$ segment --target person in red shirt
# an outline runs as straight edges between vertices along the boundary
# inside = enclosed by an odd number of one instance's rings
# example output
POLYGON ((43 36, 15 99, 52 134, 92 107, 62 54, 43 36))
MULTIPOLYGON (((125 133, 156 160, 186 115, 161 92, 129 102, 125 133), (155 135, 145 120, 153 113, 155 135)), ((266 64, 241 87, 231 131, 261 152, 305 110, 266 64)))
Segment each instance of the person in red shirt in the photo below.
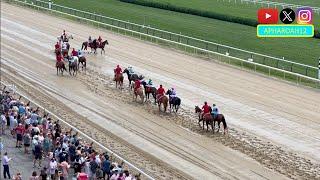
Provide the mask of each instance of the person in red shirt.
POLYGON ((72 52, 72 56, 78 56, 78 52, 73 48, 72 52))
POLYGON ((139 79, 135 80, 134 94, 135 93, 137 92, 137 88, 138 90, 141 86, 141 83, 139 79))
POLYGON ((204 105, 202 107, 203 112, 202 117, 203 118, 205 114, 211 113, 210 112, 210 106, 206 103, 208 102, 204 102, 204 105))
POLYGON ((60 49, 60 46, 58 41, 55 45, 55 50, 60 49))
POLYGON ((63 58, 60 52, 58 55, 57 53, 56 60, 56 68, 58 63, 58 62, 63 61, 63 58))
POLYGON ((162 86, 161 84, 160 86, 157 90, 157 101, 158 101, 164 96, 165 92, 165 90, 162 86))
POLYGON ((122 73, 122 70, 120 66, 118 64, 115 70, 114 68, 114 72, 115 74, 114 78, 116 78, 116 76, 122 73))
POLYGON ((25 131, 25 129, 21 123, 15 128, 15 131, 17 136, 16 147, 19 147, 20 148, 22 144, 22 138, 25 131))
POLYGON ((102 39, 100 35, 98 39, 99 45, 103 44, 102 43, 102 39))

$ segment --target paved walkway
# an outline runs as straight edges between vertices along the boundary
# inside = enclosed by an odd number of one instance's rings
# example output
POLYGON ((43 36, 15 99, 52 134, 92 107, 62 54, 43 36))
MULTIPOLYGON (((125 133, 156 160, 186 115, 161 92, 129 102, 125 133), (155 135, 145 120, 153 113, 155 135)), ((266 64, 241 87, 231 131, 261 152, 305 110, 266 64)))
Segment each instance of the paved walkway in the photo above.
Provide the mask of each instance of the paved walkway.
MULTIPOLYGON (((10 134, 9 130, 6 130, 6 134, 1 136, 1 140, 0 140, 3 144, 3 149, 1 152, 1 160, 2 158, 4 153, 6 152, 8 153, 8 157, 13 159, 9 162, 10 168, 11 179, 17 172, 20 172, 22 176, 22 179, 28 179, 31 175, 33 171, 37 171, 38 176, 39 175, 41 169, 37 167, 33 169, 33 158, 31 154, 24 154, 24 148, 17 148, 15 147, 16 139, 10 134)), ((0 169, 1 171, 1 175, 0 179, 4 178, 3 177, 3 170, 2 161, 0 169)), ((28 148, 30 148, 29 152, 31 153, 31 147, 28 148)), ((44 164, 45 163, 42 163, 42 168, 44 164)))

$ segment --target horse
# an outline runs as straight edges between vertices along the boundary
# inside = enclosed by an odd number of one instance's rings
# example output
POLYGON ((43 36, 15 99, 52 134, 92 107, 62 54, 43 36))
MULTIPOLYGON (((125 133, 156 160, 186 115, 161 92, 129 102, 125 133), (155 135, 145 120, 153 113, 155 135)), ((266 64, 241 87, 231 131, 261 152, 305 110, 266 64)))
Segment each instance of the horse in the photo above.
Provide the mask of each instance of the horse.
POLYGON ((67 70, 63 61, 60 61, 56 63, 57 74, 58 76, 60 71, 61 75, 63 75, 64 70, 67 71, 67 70))
POLYGON ((69 39, 73 39, 73 36, 72 35, 66 36, 60 35, 62 36, 57 37, 58 41, 61 42, 69 42, 69 39))
POLYGON ((84 68, 85 72, 86 70, 86 60, 85 56, 81 56, 80 58, 79 56, 78 68, 79 70, 79 66, 81 62, 82 68, 82 72, 84 68))
POLYGON ((100 45, 96 40, 97 39, 93 40, 93 47, 92 47, 94 50, 95 55, 98 48, 102 49, 101 50, 101 54, 102 56, 102 51, 103 51, 105 55, 105 50, 104 50, 106 43, 108 45, 109 44, 107 40, 103 41, 100 45))
POLYGON ((87 51, 87 47, 90 47, 91 48, 91 52, 89 53, 92 53, 93 49, 93 42, 89 43, 88 41, 84 42, 82 44, 81 50, 83 50, 87 51))
POLYGON ((201 128, 200 123, 202 120, 203 122, 203 130, 204 128, 204 123, 206 120, 207 130, 208 132, 208 126, 211 125, 214 134, 215 126, 216 121, 218 124, 218 128, 217 132, 219 132, 220 128, 220 124, 222 121, 224 128, 224 134, 229 131, 228 130, 227 124, 225 118, 223 114, 218 114, 214 119, 213 116, 211 114, 211 109, 210 107, 210 112, 203 115, 203 117, 201 117, 202 115, 202 111, 200 107, 199 106, 195 106, 195 113, 198 113, 198 119, 199 119, 198 123, 201 128))
MULTIPOLYGON (((169 98, 170 112, 173 110, 171 109, 175 109, 176 114, 181 104, 181 99, 178 97, 173 97, 171 98, 169 98)), ((166 95, 169 95, 169 97, 172 95, 172 92, 169 88, 166 93, 166 95)))
POLYGON ((129 70, 127 68, 125 69, 124 69, 123 73, 126 73, 128 78, 130 90, 132 90, 133 87, 131 82, 133 81, 134 82, 137 80, 141 80, 145 77, 141 75, 139 77, 138 75, 134 73, 135 74, 130 74, 129 70))
POLYGON ((144 96, 142 87, 141 87, 137 89, 136 90, 134 93, 135 101, 137 101, 137 95, 138 97, 138 94, 141 99, 141 103, 145 102, 144 101, 144 96))
POLYGON ((166 112, 168 104, 168 97, 166 95, 162 95, 158 94, 157 96, 156 94, 156 97, 159 109, 159 113, 161 110, 161 104, 163 104, 164 108, 164 112, 166 112))
POLYGON ((150 96, 151 93, 154 99, 155 105, 156 103, 156 95, 157 89, 155 87, 151 86, 152 87, 148 86, 147 85, 146 81, 142 81, 142 84, 144 87, 146 99, 146 101, 149 100, 150 96))
POLYGON ((120 74, 116 74, 115 77, 115 79, 114 79, 116 82, 116 89, 118 86, 118 84, 121 90, 123 85, 123 80, 124 78, 121 72, 120 74))
POLYGON ((68 57, 69 63, 69 71, 70 75, 76 76, 77 75, 78 67, 78 57, 74 56, 72 57, 68 57), (73 71, 73 73, 70 72, 73 71))

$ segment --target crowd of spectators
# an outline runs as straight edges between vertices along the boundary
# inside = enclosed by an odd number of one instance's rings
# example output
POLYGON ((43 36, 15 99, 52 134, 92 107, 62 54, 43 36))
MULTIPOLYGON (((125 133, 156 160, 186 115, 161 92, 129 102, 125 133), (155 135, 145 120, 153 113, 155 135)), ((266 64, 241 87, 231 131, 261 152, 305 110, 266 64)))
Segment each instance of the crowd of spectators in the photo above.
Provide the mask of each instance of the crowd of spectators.
MULTIPOLYGON (((12 138, 12 143, 17 148, 23 148, 21 152, 27 155, 31 153, 33 158, 30 163, 34 170, 29 177, 21 177, 21 173, 17 172, 12 178, 17 180, 29 178, 31 180, 65 180, 69 179, 76 180, 100 180, 104 179, 119 180, 128 180, 139 179, 139 175, 134 176, 129 173, 129 171, 124 169, 122 163, 111 162, 108 153, 98 153, 93 147, 93 143, 87 143, 75 132, 70 129, 66 129, 62 127, 60 122, 52 120, 49 115, 44 112, 40 112, 39 108, 30 107, 30 102, 26 103, 22 102, 19 98, 15 98, 12 93, 6 91, 1 93, 0 99, 1 103, 0 111, 1 115, 0 130, 1 134, 9 133, 12 138)), ((5 153, 1 161, 5 164, 4 160, 9 163, 8 153, 5 153)), ((4 178, 11 178, 8 166, 4 174, 4 178)))

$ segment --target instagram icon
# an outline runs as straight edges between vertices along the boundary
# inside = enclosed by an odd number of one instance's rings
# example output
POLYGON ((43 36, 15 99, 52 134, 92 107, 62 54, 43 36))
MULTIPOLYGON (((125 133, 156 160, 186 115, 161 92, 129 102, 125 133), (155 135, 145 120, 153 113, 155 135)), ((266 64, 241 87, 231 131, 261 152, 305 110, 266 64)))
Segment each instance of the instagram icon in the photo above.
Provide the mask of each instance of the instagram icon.
POLYGON ((312 13, 312 9, 310 8, 302 8, 298 9, 298 14, 297 12, 298 17, 298 21, 297 19, 298 24, 312 24, 312 18, 313 20, 312 13))

